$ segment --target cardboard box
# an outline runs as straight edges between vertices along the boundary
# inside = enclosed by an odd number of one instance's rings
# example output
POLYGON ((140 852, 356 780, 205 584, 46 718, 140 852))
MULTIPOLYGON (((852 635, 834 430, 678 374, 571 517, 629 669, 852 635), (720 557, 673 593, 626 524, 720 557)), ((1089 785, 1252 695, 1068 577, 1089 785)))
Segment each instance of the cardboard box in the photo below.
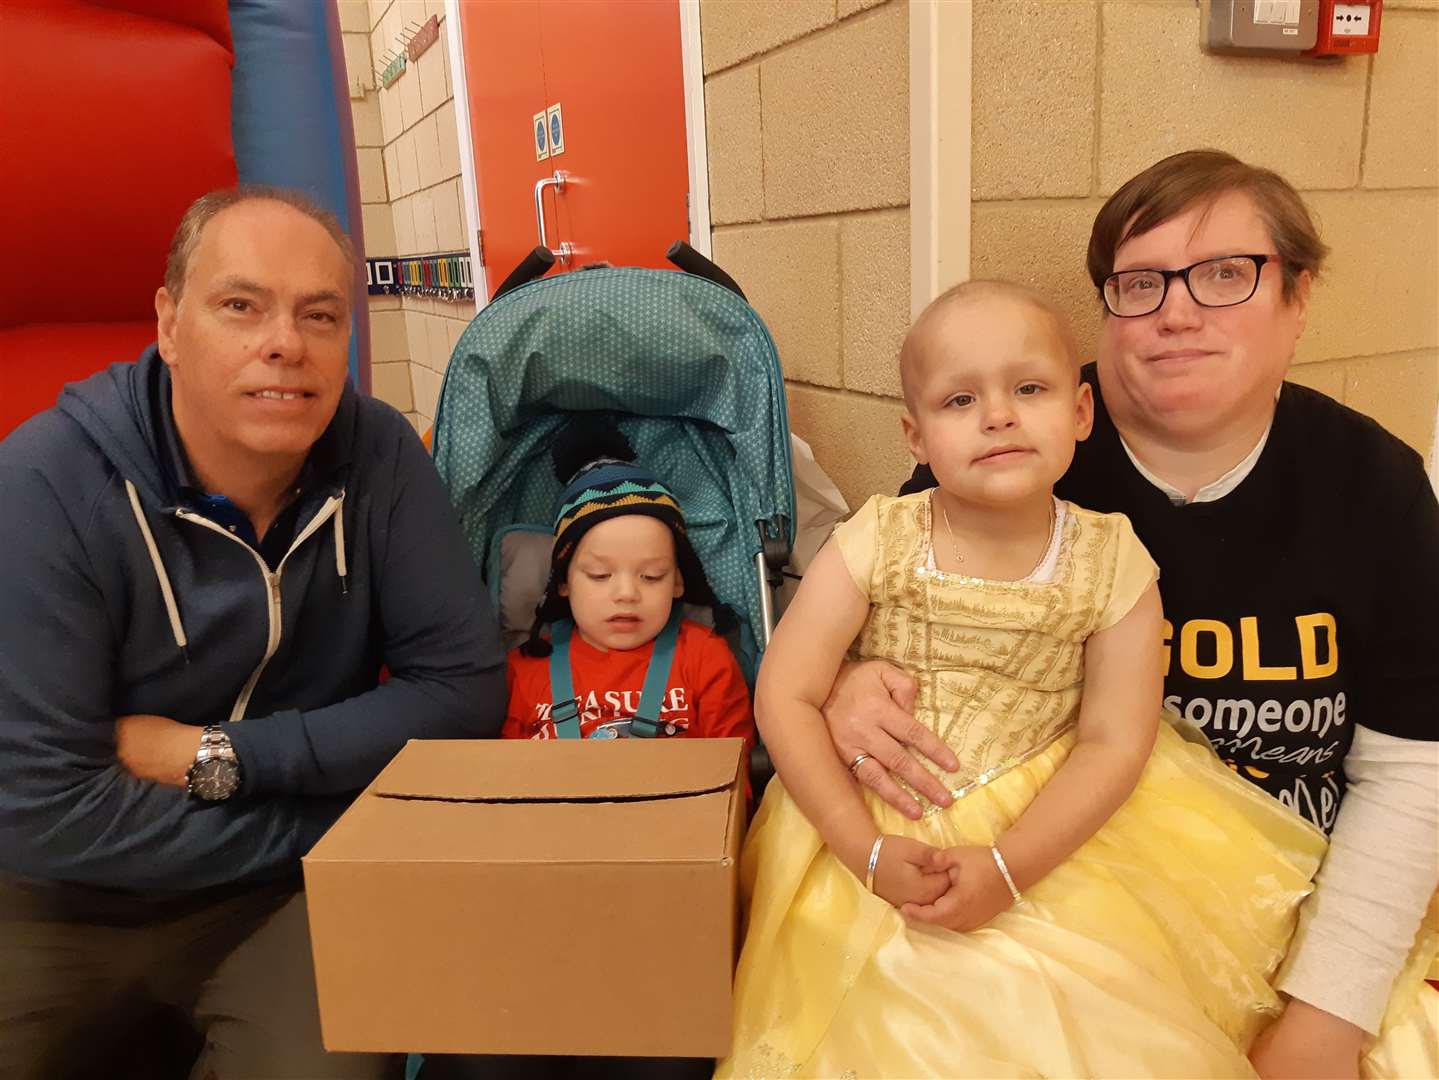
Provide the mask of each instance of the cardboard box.
POLYGON ((331 1050, 723 1057, 731 1040, 731 981, 736 949, 737 862, 744 824, 742 739, 557 741, 411 741, 303 860, 325 1047, 331 1050))

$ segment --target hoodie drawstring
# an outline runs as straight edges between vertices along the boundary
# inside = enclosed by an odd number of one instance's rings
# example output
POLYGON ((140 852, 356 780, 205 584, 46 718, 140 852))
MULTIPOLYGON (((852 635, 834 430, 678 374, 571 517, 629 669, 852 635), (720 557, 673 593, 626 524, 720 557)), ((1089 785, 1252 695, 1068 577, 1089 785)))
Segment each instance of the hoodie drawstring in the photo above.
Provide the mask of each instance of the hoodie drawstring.
POLYGON ((132 510, 146 545, 165 604, 175 642, 188 661, 187 642, 173 590, 152 533, 142 509, 134 483, 126 479, 125 484, 132 510))
POLYGON ((343 490, 340 495, 340 504, 333 515, 336 571, 341 585, 342 594, 348 594, 347 579, 347 566, 345 552, 343 518, 344 508, 343 504, 344 496, 343 490))

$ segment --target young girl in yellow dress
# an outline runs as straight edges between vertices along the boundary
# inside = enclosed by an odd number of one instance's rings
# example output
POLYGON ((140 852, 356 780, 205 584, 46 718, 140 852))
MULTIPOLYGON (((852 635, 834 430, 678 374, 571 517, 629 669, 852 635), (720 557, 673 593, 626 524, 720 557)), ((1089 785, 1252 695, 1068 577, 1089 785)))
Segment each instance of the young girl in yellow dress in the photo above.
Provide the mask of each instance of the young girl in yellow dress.
POLYGON ((1156 567, 1122 515, 1094 513, 1056 499, 1052 490, 1093 420, 1064 321, 1041 298, 1017 286, 977 281, 948 292, 923 313, 902 348, 903 428, 914 457, 932 466, 939 488, 909 497, 871 499, 818 556, 778 628, 759 675, 756 716, 778 771, 750 833, 742 872, 748 903, 747 933, 736 982, 735 1043, 718 1076, 1253 1077, 1245 1050, 1280 1006, 1271 984, 1325 846, 1318 830, 1224 768, 1206 745, 1161 722, 1161 613, 1156 567), (915 717, 932 728, 960 758, 959 771, 942 777, 956 800, 911 822, 855 783, 834 754, 819 709, 846 654, 895 662, 918 681, 915 717))

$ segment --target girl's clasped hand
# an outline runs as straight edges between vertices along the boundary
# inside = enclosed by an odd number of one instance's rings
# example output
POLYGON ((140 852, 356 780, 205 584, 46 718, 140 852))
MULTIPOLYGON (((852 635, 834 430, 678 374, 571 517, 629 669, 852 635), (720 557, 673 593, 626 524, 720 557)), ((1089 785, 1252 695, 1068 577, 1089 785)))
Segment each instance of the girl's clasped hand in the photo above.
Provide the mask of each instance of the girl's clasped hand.
POLYGON ((873 891, 909 918, 962 933, 981 928, 1015 904, 990 848, 970 845, 939 848, 911 838, 887 834, 883 839, 875 869, 873 891))

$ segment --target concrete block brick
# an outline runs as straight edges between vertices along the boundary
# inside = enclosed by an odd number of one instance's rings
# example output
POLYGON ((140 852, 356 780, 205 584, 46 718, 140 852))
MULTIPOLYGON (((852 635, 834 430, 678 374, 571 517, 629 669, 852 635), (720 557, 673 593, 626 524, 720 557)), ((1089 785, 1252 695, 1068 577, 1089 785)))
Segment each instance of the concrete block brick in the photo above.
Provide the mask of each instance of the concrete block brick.
POLYGON ((1381 50, 1373 59, 1362 186, 1371 188, 1439 186, 1439 14, 1388 10, 1383 16, 1381 50))
MULTIPOLYGON (((425 321, 429 316, 419 310, 406 308, 403 313, 406 335, 408 358, 413 365, 428 366, 429 343, 428 332, 425 321)), ((405 301, 407 305, 412 298, 406 297, 405 301)))
POLYGON ((400 91, 401 113, 402 123, 406 129, 412 127, 425 115, 425 111, 420 88, 420 79, 415 62, 409 62, 407 69, 393 86, 400 91))
POLYGON ((411 197, 415 231, 415 253, 420 254, 434 253, 437 249, 437 239, 433 189, 424 189, 411 197))
MULTIPOLYGON (((394 0, 386 6, 375 30, 384 35, 383 40, 392 51, 399 51, 401 33, 404 28, 404 22, 402 5, 394 0)), ((372 51, 376 57, 381 56, 381 51, 375 50, 372 45, 372 51)))
POLYGON ((443 379, 441 374, 429 368, 413 362, 410 367, 414 407, 423 419, 424 427, 421 432, 432 426, 436 411, 443 379))
POLYGON ((407 411, 413 408, 413 391, 408 363, 374 363, 371 367, 371 395, 389 404, 401 412, 407 411))
POLYGON ((426 363, 434 370, 442 374, 447 370, 451 354, 451 347, 448 329, 448 324, 452 321, 440 314, 426 316, 426 328, 428 340, 428 349, 426 363))
POLYGON ((735 226, 715 233, 713 240, 715 261, 734 277, 771 330, 786 377, 803 382, 837 387, 843 384, 839 329, 839 222, 824 219, 777 225, 735 226))
POLYGON ((461 175, 461 165, 458 129, 454 101, 450 100, 440 107, 434 118, 440 155, 440 178, 457 177, 461 175))
POLYGON ((368 304, 372 317, 375 313, 382 312, 398 311, 402 309, 401 299, 398 295, 390 294, 380 294, 368 297, 368 304))
POLYGON ((408 412, 404 415, 416 432, 423 438, 433 427, 433 419, 415 412, 408 412))
POLYGON ((1321 234, 1332 250, 1323 277, 1315 286, 1308 310, 1307 329, 1297 351, 1301 361, 1407 352, 1439 346, 1439 195, 1432 191, 1351 191, 1308 193, 1305 198, 1320 223, 1321 234))
POLYGON ((770 218, 905 205, 909 199, 908 8, 893 3, 763 59, 760 75, 766 216, 770 218))
POLYGON ((369 24, 371 30, 377 27, 391 5, 391 0, 367 0, 369 24))
POLYGON ((398 88, 393 86, 387 89, 383 88, 377 89, 377 99, 381 121, 382 140, 388 145, 398 138, 403 131, 403 122, 401 114, 398 88))
POLYGON ((401 310, 376 310, 371 310, 370 317, 371 347, 372 361, 377 364, 395 364, 407 362, 411 359, 405 311, 401 310))
POLYGON ((915 466, 905 444, 899 424, 904 404, 896 399, 792 385, 787 390, 791 429, 811 445, 818 465, 833 479, 852 508, 857 508, 874 493, 895 494, 915 466))
POLYGON ((350 103, 353 128, 357 147, 382 147, 384 143, 383 131, 380 113, 378 92, 369 92, 361 99, 352 99, 350 103))
POLYGON ((342 42, 349 95, 351 99, 363 98, 366 93, 375 88, 375 79, 371 59, 368 33, 342 33, 342 42))
POLYGON ((392 207, 387 204, 368 204, 362 206, 362 219, 365 255, 368 258, 387 257, 396 254, 396 240, 392 207))
POLYGON ((460 339, 472 319, 473 313, 461 305, 451 305, 452 311, 451 317, 447 319, 447 329, 449 341, 449 351, 452 357, 460 339))
POLYGON ((394 0, 394 7, 398 10, 401 22, 406 27, 423 24, 429 16, 426 7, 426 0, 394 0))
POLYGON ((451 97, 445 80, 444 65, 447 48, 443 37, 436 42, 412 64, 412 74, 416 75, 419 88, 422 114, 427 116, 451 97))
POLYGON ((1439 397, 1439 350, 1430 349, 1396 355, 1367 357, 1347 361, 1346 404, 1374 418, 1388 430, 1427 458, 1434 443, 1435 431, 1436 401, 1439 397))
POLYGON ((392 200, 403 196, 402 184, 399 167, 398 142, 394 142, 382 149, 382 159, 386 171, 387 189, 392 200))
POLYGON ((1391 11, 1408 9, 1412 10, 1439 11, 1439 0, 1389 0, 1385 5, 1386 14, 1391 11))
POLYGON ((1035 288, 1054 301, 1070 320, 1082 361, 1093 360, 1102 307, 1083 267, 1092 221, 1103 202, 1094 199, 1053 202, 982 203, 973 205, 971 277, 1016 281, 1035 288))
POLYGON ((386 182, 384 164, 381 150, 371 147, 357 147, 356 152, 358 177, 362 203, 383 203, 388 201, 388 190, 386 182))
POLYGON ((973 196, 976 200, 1090 195, 1092 187, 1098 13, 1095 0, 983 0, 975 5, 973 29, 973 196))
POLYGON ((419 253, 415 236, 415 224, 413 208, 413 196, 392 201, 395 236, 395 255, 411 255, 419 253))
POLYGON ((910 293, 910 214, 908 208, 843 218, 840 229, 843 383, 846 388, 881 395, 897 396, 900 392, 897 364, 898 352, 909 323, 910 293))
POLYGON ((705 84, 706 130, 710 193, 710 214, 712 223, 718 225, 757 220, 763 216, 764 202, 759 66, 752 64, 710 77, 705 84))
POLYGON ((1293 364, 1286 376, 1287 381, 1314 389, 1342 403, 1345 399, 1346 361, 1336 360, 1311 363, 1293 364))
MULTIPOLYGON (((399 35, 403 27, 398 5, 390 4, 385 9, 371 32, 371 55, 375 68, 382 70, 387 62, 386 58, 401 51, 404 47, 399 35)), ((388 133, 391 139, 402 129, 397 127, 388 133)), ((398 90, 397 83, 394 88, 398 90)))
MULTIPOLYGON (((395 141, 395 152, 400 181, 398 189, 399 196, 409 196, 420 188, 417 138, 415 129, 409 129, 395 141)), ((391 189, 393 198, 396 189, 391 189)))
POLYGON ((341 29, 343 33, 362 33, 368 35, 371 28, 369 6, 366 0, 337 0, 336 6, 341 29))
POLYGON ((832 23, 835 18, 835 0, 703 0, 700 7, 703 61, 706 74, 719 71, 832 23))
POLYGON ((1200 45, 1200 7, 1192 3, 1156 3, 1145 0, 1106 0, 1102 8, 1100 190, 1108 194, 1136 173, 1173 152, 1207 146, 1222 148, 1249 162, 1277 170, 1299 189, 1346 188, 1358 182, 1367 70, 1364 63, 1311 64, 1279 58, 1222 56, 1206 52, 1200 45))
POLYGON ((435 116, 427 116, 412 128, 409 136, 413 141, 417 165, 418 187, 422 189, 431 187, 443 180, 438 133, 435 116))
POLYGON ((436 234, 436 251, 454 251, 468 249, 463 217, 460 211, 460 185, 458 179, 451 179, 432 188, 436 234))

